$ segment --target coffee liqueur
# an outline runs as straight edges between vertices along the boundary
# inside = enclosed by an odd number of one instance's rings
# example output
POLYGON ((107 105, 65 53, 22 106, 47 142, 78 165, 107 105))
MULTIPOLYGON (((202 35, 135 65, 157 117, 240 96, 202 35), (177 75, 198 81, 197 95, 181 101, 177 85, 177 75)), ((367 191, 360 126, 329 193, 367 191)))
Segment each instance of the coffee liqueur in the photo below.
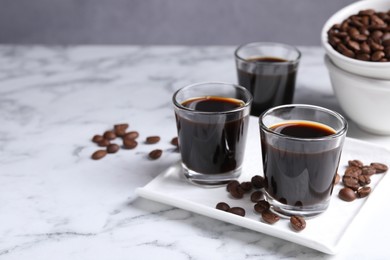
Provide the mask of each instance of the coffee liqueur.
POLYGON ((278 63, 282 64, 289 61, 275 57, 255 57, 246 60, 249 62, 258 63, 262 63, 263 66, 254 66, 252 70, 246 69, 237 69, 239 85, 246 87, 253 95, 253 100, 251 114, 257 116, 269 108, 279 105, 292 103, 295 88, 296 74, 296 70, 294 65, 288 66, 280 66, 274 67, 274 65, 278 63), (266 67, 267 63, 272 66, 266 67))
POLYGON ((263 154, 264 168, 266 190, 272 197, 277 199, 281 203, 294 206, 310 206, 319 203, 329 197, 333 189, 333 179, 337 172, 337 168, 341 151, 341 147, 330 149, 325 147, 321 147, 322 143, 316 140, 335 134, 335 130, 325 125, 317 123, 304 121, 293 121, 278 124, 270 127, 271 130, 285 136, 291 137, 292 140, 286 141, 285 145, 278 144, 278 147, 284 148, 276 148, 262 140, 261 142, 263 154), (306 152, 299 152, 302 141, 294 142, 293 138, 308 139, 312 144, 313 150, 323 152, 311 152, 309 148, 306 152))
MULTIPOLYGON (((207 96, 187 100, 182 103, 184 107, 197 112, 210 112, 221 113, 217 116, 214 115, 203 121, 195 119, 194 121, 176 115, 178 130, 179 140, 183 163, 191 170, 205 174, 221 174, 235 170, 237 166, 242 164, 246 134, 248 124, 249 116, 243 116, 239 118, 229 119, 229 111, 243 107, 245 103, 239 99, 219 97, 207 96)), ((205 118, 204 113, 198 118, 205 118)))

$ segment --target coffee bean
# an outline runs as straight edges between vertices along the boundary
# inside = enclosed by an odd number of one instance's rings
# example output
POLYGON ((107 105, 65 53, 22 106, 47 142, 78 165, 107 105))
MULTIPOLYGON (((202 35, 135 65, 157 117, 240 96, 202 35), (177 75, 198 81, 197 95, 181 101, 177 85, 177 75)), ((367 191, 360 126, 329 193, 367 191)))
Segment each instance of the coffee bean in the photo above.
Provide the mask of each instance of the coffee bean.
POLYGON ((106 150, 98 150, 94 152, 91 157, 92 159, 97 160, 101 159, 106 156, 107 152, 106 150))
POLYGON ((344 175, 342 179, 344 186, 349 187, 347 188, 351 188, 351 189, 356 191, 360 186, 358 179, 358 177, 348 176, 344 175))
POLYGON ((97 143, 99 145, 97 146, 104 147, 105 147, 109 145, 110 143, 110 141, 106 139, 103 139, 97 143))
POLYGON ((360 167, 354 166, 351 166, 347 167, 347 168, 344 173, 344 176, 348 176, 357 178, 362 172, 362 169, 360 167))
POLYGON ((132 131, 127 133, 123 136, 123 139, 131 139, 133 140, 139 137, 139 133, 136 131, 132 131))
POLYGON ((264 188, 264 177, 263 177, 259 175, 256 175, 251 178, 252 187, 253 186, 255 188, 260 189, 264 188))
POLYGON ((233 198, 239 199, 243 198, 244 194, 245 194, 245 190, 240 186, 242 185, 238 185, 231 187, 229 190, 230 193, 233 198))
POLYGON ((229 193, 233 188, 235 189, 240 183, 236 180, 232 180, 234 181, 231 181, 227 184, 226 189, 229 193))
POLYGON ((371 192, 371 188, 368 186, 367 186, 360 188, 357 192, 357 197, 362 198, 367 197, 371 192))
POLYGON ((359 160, 355 159, 356 160, 349 160, 348 162, 348 166, 352 166, 360 168, 364 166, 363 162, 359 160))
POLYGON ((240 185, 242 189, 246 192, 248 192, 252 190, 252 183, 250 182, 242 182, 240 185))
POLYGON ((340 178, 341 178, 339 174, 337 172, 334 178, 334 182, 332 183, 337 184, 340 182, 340 178))
POLYGON ((114 125, 114 131, 116 135, 117 136, 121 137, 125 135, 126 133, 126 131, 129 126, 129 124, 125 123, 120 123, 122 124, 118 124, 114 125))
POLYGON ((119 145, 112 143, 114 144, 109 144, 106 149, 108 153, 115 153, 120 149, 119 145))
POLYGON ((223 202, 219 202, 216 206, 216 209, 223 210, 221 211, 226 211, 230 209, 230 207, 227 203, 223 202))
POLYGON ((155 160, 161 157, 163 151, 159 149, 156 149, 154 150, 149 153, 149 157, 150 159, 155 160))
POLYGON ((94 135, 92 139, 92 142, 97 143, 101 142, 104 138, 102 135, 94 135))
POLYGON ((109 131, 104 132, 103 137, 108 140, 112 140, 116 138, 116 135, 114 131, 109 130, 109 131))
POLYGON ((133 149, 139 144, 133 139, 123 139, 123 148, 128 149, 133 149))
POLYGON ((158 136, 150 136, 148 137, 147 137, 145 142, 148 144, 154 144, 159 142, 160 141, 160 137, 158 136))
POLYGON ((268 209, 269 210, 264 210, 261 214, 263 220, 268 223, 271 224, 273 224, 280 220, 280 217, 276 214, 272 212, 272 211, 268 209))
POLYGON ((363 186, 367 185, 371 183, 371 180, 369 175, 361 175, 358 177, 358 181, 361 186, 363 186))
POLYGON ((227 212, 232 213, 236 215, 243 216, 245 216, 245 210, 243 208, 239 207, 231 207, 231 208, 227 210, 227 212))
POLYGON ((270 204, 265 200, 264 199, 259 201, 254 205, 254 210, 259 213, 263 213, 262 212, 269 209, 270 208, 270 204))
POLYGON ((374 168, 376 171, 376 173, 383 173, 387 171, 388 170, 388 166, 382 163, 381 163, 374 162, 369 165, 374 168))
POLYGON ((385 53, 382 51, 376 51, 372 54, 371 59, 373 61, 378 61, 385 57, 385 53))
POLYGON ((306 228, 306 223, 305 219, 301 216, 291 216, 290 219, 290 223, 292 228, 296 231, 301 231, 306 228))
POLYGON ((170 143, 175 146, 178 147, 179 145, 178 141, 178 137, 174 137, 174 139, 173 137, 170 143))
POLYGON ((264 195, 262 191, 254 191, 251 195, 250 199, 251 201, 256 203, 257 202, 263 199, 264 195))
POLYGON ((368 175, 370 176, 376 173, 376 169, 372 166, 366 166, 362 167, 362 173, 360 174, 364 175, 368 175))
POLYGON ((345 201, 349 201, 348 202, 352 201, 356 199, 356 195, 355 191, 354 191, 351 189, 347 187, 340 189, 338 196, 339 194, 339 198, 345 201))

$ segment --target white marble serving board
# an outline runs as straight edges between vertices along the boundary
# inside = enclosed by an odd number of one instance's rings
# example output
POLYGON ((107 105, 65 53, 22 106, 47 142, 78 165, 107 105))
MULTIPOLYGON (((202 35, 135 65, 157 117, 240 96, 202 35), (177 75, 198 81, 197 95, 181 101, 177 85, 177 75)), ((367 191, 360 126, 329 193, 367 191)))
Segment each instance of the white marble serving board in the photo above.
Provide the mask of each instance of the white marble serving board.
MULTIPOLYGON (((375 174, 370 185, 373 191, 368 198, 358 199, 352 202, 345 202, 338 198, 338 192, 343 187, 341 183, 335 186, 329 208, 326 212, 314 218, 307 220, 307 228, 300 232, 295 232, 290 228, 288 219, 283 219, 272 225, 262 222, 260 215, 253 210, 253 204, 249 198, 250 194, 246 194, 242 200, 233 199, 227 192, 225 187, 207 188, 197 186, 186 181, 181 173, 180 162, 170 167, 145 186, 137 189, 138 195, 145 198, 167 204, 223 221, 273 236, 330 254, 336 254, 344 242, 348 242, 348 234, 358 225, 367 225, 368 223, 357 224, 360 216, 371 213, 376 207, 380 207, 381 195, 381 190, 389 184, 385 184, 389 178, 385 178, 386 174, 375 174), (222 201, 227 202, 231 207, 238 206, 245 208, 246 216, 242 217, 215 209, 216 204, 222 201)), ((344 172, 348 160, 355 159, 360 159, 366 164, 373 162, 380 162, 390 165, 390 151, 382 147, 366 142, 350 138, 346 138, 339 169, 340 174, 344 172)), ((249 136, 242 173, 239 181, 249 181, 253 175, 261 174, 262 168, 257 128, 252 127, 249 132, 249 136)))

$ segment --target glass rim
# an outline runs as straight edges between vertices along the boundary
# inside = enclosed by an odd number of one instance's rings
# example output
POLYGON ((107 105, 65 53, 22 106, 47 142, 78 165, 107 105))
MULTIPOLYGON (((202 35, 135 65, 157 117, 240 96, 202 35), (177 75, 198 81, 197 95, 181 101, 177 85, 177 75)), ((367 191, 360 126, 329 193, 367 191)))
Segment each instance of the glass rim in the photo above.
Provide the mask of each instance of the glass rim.
POLYGON ((288 64, 295 64, 299 62, 302 54, 301 53, 297 47, 290 45, 282 43, 270 42, 249 42, 251 43, 247 43, 239 45, 234 52, 234 56, 239 60, 244 62, 256 64, 269 64, 267 65, 276 64, 281 64, 279 65, 288 64), (266 61, 268 62, 262 61, 251 61, 246 58, 241 57, 238 53, 241 49, 243 49, 247 47, 251 47, 253 46, 272 46, 285 47, 285 48, 294 50, 297 54, 297 58, 293 60, 280 61, 276 62, 272 62, 266 61))
MULTIPOLYGON (((284 105, 274 107, 269 109, 262 113, 259 117, 259 124, 261 129, 268 133, 282 137, 289 140, 309 142, 331 140, 339 138, 347 132, 348 127, 348 123, 346 119, 339 113, 329 109, 320 106, 305 104, 290 104, 284 105), (327 136, 314 138, 304 138, 294 137, 279 133, 273 130, 268 127, 263 123, 263 119, 269 114, 276 110, 286 108, 290 108, 288 107, 294 108, 292 107, 311 109, 318 110, 329 114, 333 116, 337 119, 342 122, 342 128, 338 130, 334 129, 336 133, 327 136)), ((331 126, 325 125, 329 127, 331 126)), ((293 120, 296 121, 298 120, 293 120)))
MULTIPOLYGON (((252 94, 245 88, 237 84, 229 83, 225 82, 212 81, 208 82, 200 82, 191 84, 183 87, 177 90, 173 95, 172 100, 175 107, 176 108, 183 111, 187 111, 192 113, 208 115, 217 115, 235 113, 244 110, 249 107, 252 104, 253 98, 252 94), (193 87, 197 86, 201 86, 204 85, 227 85, 233 87, 242 91, 247 94, 248 98, 248 100, 247 101, 241 100, 244 101, 244 105, 240 107, 230 110, 226 111, 214 112, 200 111, 190 108, 184 106, 180 103, 178 102, 176 98, 177 96, 180 92, 193 87)), ((205 96, 210 96, 212 95, 203 95, 203 98, 205 96)), ((214 95, 212 96, 217 96, 218 95, 214 95)), ((222 95, 219 97, 223 97, 222 95)))

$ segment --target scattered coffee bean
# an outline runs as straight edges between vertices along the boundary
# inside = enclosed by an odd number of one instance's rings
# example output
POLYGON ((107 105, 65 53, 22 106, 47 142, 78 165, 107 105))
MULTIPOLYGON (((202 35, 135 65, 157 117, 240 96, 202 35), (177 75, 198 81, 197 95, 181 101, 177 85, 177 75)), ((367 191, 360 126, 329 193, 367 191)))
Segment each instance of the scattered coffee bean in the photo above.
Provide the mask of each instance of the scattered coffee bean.
POLYGON ((380 62, 386 62, 390 60, 390 53, 383 50, 389 44, 388 42, 390 37, 388 33, 390 30, 390 12, 376 12, 370 9, 370 12, 364 12, 367 10, 363 10, 355 14, 350 16, 339 24, 333 25, 328 31, 328 42, 335 50, 348 57, 365 61, 380 62))
POLYGON ((123 136, 123 139, 131 139, 133 140, 138 138, 139 137, 139 133, 136 131, 131 131, 127 133, 123 136))
POLYGON ((344 173, 344 176, 347 176, 356 178, 362 173, 362 169, 358 167, 354 166, 351 166, 347 167, 347 168, 344 173))
POLYGON ((341 178, 339 174, 337 172, 334 178, 334 182, 332 183, 337 184, 340 182, 340 178, 341 178))
POLYGON ((237 215, 242 216, 244 217, 245 215, 245 210, 243 208, 239 207, 232 207, 226 211, 237 215))
POLYGON ((358 181, 360 185, 360 186, 364 186, 369 184, 371 183, 371 179, 369 175, 361 175, 358 177, 358 181))
POLYGON ((256 175, 251 178, 251 181, 254 188, 259 189, 264 188, 264 177, 263 177, 259 175, 256 175))
POLYGON ((367 197, 371 192, 371 188, 368 186, 364 186, 366 187, 363 187, 359 189, 358 189, 357 193, 357 197, 362 198, 367 197))
POLYGON ((291 216, 290 219, 290 223, 292 228, 297 231, 301 231, 306 228, 306 223, 305 219, 301 216, 291 216))
POLYGON ((234 181, 231 181, 227 184, 226 189, 229 193, 233 188, 236 188, 240 183, 236 180, 232 180, 234 181))
POLYGON ((158 136, 150 136, 148 137, 147 137, 145 142, 148 144, 154 144, 159 142, 160 141, 160 137, 158 136))
POLYGON ((254 191, 251 195, 250 199, 251 201, 256 203, 257 202, 258 202, 264 198, 264 195, 262 191, 254 191))
POLYGON ((113 144, 109 144, 106 149, 107 151, 107 153, 115 153, 120 149, 119 145, 112 143, 113 144))
POLYGON ((248 192, 252 190, 252 183, 250 182, 242 182, 240 185, 245 192, 248 192))
POLYGON ((173 137, 170 143, 175 146, 178 147, 179 145, 178 141, 178 137, 174 137, 174 139, 173 137))
POLYGON ((104 132, 103 137, 108 140, 114 140, 116 137, 116 135, 114 131, 109 130, 109 131, 104 132))
POLYGON ((126 149, 133 149, 139 144, 133 139, 123 139, 123 147, 126 149))
POLYGON ((106 150, 98 150, 94 152, 91 157, 92 159, 97 160, 101 159, 106 156, 107 152, 106 150))
POLYGON ((348 166, 354 166, 360 168, 364 166, 362 165, 364 165, 362 161, 358 160, 354 159, 356 160, 349 160, 348 162, 348 166))
POLYGON ((382 163, 381 163, 374 162, 369 165, 374 168, 376 171, 376 173, 383 173, 387 171, 388 170, 388 166, 382 163))
POLYGON ((264 210, 261 214, 263 220, 269 224, 273 224, 280 220, 280 217, 276 214, 271 211, 272 210, 266 209, 268 210, 264 210))
POLYGON ((163 151, 159 149, 156 149, 154 150, 149 153, 149 157, 150 159, 155 160, 161 157, 163 151))
POLYGON ((340 198, 341 199, 345 201, 349 201, 348 202, 352 201, 356 199, 356 195, 355 191, 354 191, 351 189, 347 187, 342 188, 339 192, 339 196, 340 198))
POLYGON ((254 210, 259 213, 263 213, 262 212, 269 209, 270 208, 270 204, 265 200, 261 200, 257 202, 254 206, 254 210))
POLYGON ((232 186, 229 190, 229 192, 233 198, 239 199, 243 198, 244 193, 245 195, 245 189, 244 191, 242 187, 240 186, 242 185, 234 185, 236 186, 232 186))
POLYGON ((94 135, 92 139, 92 142, 97 143, 98 143, 104 139, 105 138, 101 135, 94 135))
POLYGON ((105 147, 109 145, 110 143, 110 141, 106 139, 103 139, 97 143, 99 145, 97 146, 104 147, 105 147))
POLYGON ((365 175, 366 175, 370 176, 375 174, 376 173, 376 169, 374 167, 370 166, 366 166, 362 167, 362 173, 360 174, 365 175))
POLYGON ((223 210, 221 211, 226 211, 230 209, 230 207, 227 203, 223 202, 219 202, 216 206, 216 209, 223 210))
POLYGON ((117 136, 121 137, 125 135, 126 133, 126 131, 129 126, 129 124, 125 123, 120 123, 122 124, 118 124, 114 125, 114 131, 116 135, 117 136))
POLYGON ((344 186, 345 186, 355 191, 360 187, 360 185, 357 177, 348 176, 344 175, 342 179, 344 186))

